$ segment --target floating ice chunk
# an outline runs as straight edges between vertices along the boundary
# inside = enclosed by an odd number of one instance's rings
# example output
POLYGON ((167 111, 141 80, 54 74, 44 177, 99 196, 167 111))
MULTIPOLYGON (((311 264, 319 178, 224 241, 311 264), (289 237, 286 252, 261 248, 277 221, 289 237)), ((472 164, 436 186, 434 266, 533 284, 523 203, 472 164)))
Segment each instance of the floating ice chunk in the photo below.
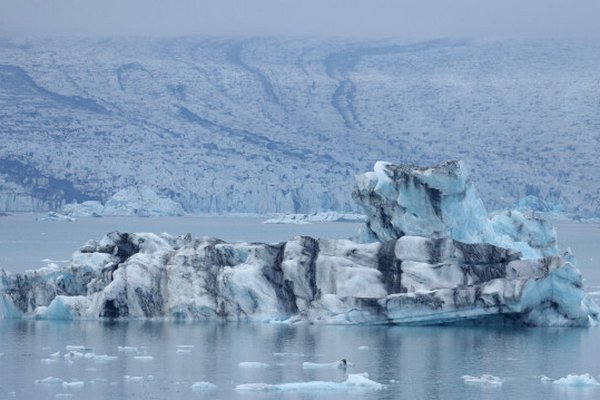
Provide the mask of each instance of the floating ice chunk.
POLYGON ((269 367, 269 364, 260 362, 241 362, 237 365, 241 368, 265 368, 269 367))
POLYGON ((50 354, 49 357, 55 359, 56 359, 60 358, 61 354, 60 352, 57 352, 50 354))
POLYGON ((551 378, 547 376, 543 375, 539 376, 539 378, 542 383, 550 383, 555 381, 551 378))
POLYGON ((98 363, 106 363, 117 359, 119 358, 115 356, 105 355, 94 355, 93 358, 94 361, 98 363))
POLYGON ((154 359, 154 357, 150 355, 141 355, 140 356, 136 356, 132 357, 136 360, 143 361, 153 361, 154 359))
POLYGON ((303 353, 294 353, 280 352, 276 352, 272 354, 274 355, 272 356, 279 357, 304 357, 307 356, 303 353))
POLYGON ((81 345, 67 345, 66 348, 67 351, 71 351, 88 352, 92 352, 93 350, 94 349, 81 345))
POLYGON ((138 353, 139 351, 138 347, 130 346, 118 346, 118 350, 119 352, 130 353, 138 353))
POLYGON ((588 373, 580 375, 573 374, 569 374, 567 377, 563 377, 554 381, 553 384, 558 385, 573 387, 585 387, 600 386, 600 383, 592 376, 588 373))
POLYGON ((70 382, 62 382, 62 386, 63 388, 78 389, 83 388, 85 385, 86 384, 82 381, 72 381, 70 382))
POLYGON ((52 364, 57 362, 58 361, 57 359, 49 358, 44 358, 39 361, 44 364, 52 364))
POLYGON ((359 346, 358 349, 359 350, 363 351, 368 350, 369 350, 369 346, 359 346))
POLYGON ((349 374, 345 382, 315 381, 278 384, 256 383, 243 384, 236 386, 235 390, 240 391, 266 392, 273 391, 326 391, 349 390, 380 390, 384 388, 384 385, 369 379, 367 374, 349 374))
POLYGON ((352 364, 348 362, 344 363, 343 361, 334 361, 336 362, 325 363, 303 362, 302 364, 302 368, 305 369, 309 369, 330 368, 343 368, 346 366, 352 365, 352 364))
POLYGON ((124 375, 124 377, 123 378, 125 382, 135 382, 137 383, 145 381, 143 376, 134 376, 124 375))
POLYGON ((477 378, 477 376, 465 375, 462 376, 463 382, 466 384, 476 384, 480 385, 499 386, 503 384, 504 379, 499 377, 488 374, 483 374, 477 378))
POLYGON ((201 382, 196 382, 191 385, 191 389, 195 391, 199 391, 212 390, 216 389, 216 385, 212 384, 214 383, 203 381, 199 381, 201 382))
POLYGON ((194 348, 196 346, 192 345, 177 345, 176 347, 179 349, 185 349, 190 350, 194 348))
POLYGON ((369 375, 366 373, 360 373, 358 374, 349 374, 346 381, 343 384, 349 387, 358 388, 365 388, 379 390, 383 389, 384 385, 369 379, 369 375))
POLYGON ((178 354, 191 354, 191 349, 177 349, 176 352, 178 354))
POLYGON ((63 380, 59 378, 50 376, 47 377, 39 380, 37 380, 33 381, 37 384, 62 384, 63 382, 63 380))

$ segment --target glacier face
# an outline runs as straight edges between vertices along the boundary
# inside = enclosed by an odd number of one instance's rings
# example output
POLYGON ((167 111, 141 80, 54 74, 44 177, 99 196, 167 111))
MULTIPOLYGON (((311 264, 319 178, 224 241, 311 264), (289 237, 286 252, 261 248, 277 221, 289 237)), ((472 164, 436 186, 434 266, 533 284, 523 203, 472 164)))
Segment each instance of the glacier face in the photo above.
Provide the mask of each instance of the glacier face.
POLYGON ((69 266, 61 268, 53 266, 20 274, 0 273, 1 308, 4 317, 53 319, 88 318, 161 318, 202 320, 211 319, 257 321, 309 321, 317 323, 430 324, 491 320, 514 324, 554 326, 587 326, 598 319, 600 309, 584 295, 580 272, 559 256, 551 256, 533 260, 521 259, 519 253, 488 244, 469 244, 451 240, 409 236, 384 242, 361 244, 347 240, 318 240, 308 237, 300 237, 279 244, 227 243, 214 238, 173 237, 148 233, 131 234, 112 232, 99 241, 90 241, 75 253, 69 266))
POLYGON ((551 204, 582 215, 600 215, 599 130, 597 86, 600 49, 597 44, 568 41, 433 41, 415 44, 389 41, 320 41, 316 40, 184 38, 174 39, 61 38, 57 39, 0 39, 0 211, 58 210, 65 202, 105 201, 117 191, 130 186, 147 186, 183 205, 187 212, 311 213, 322 210, 355 211, 349 195, 355 171, 364 171, 380 158, 426 165, 452 158, 464 159, 487 179, 476 182, 486 204, 492 209, 507 208, 524 196, 536 196, 551 204))

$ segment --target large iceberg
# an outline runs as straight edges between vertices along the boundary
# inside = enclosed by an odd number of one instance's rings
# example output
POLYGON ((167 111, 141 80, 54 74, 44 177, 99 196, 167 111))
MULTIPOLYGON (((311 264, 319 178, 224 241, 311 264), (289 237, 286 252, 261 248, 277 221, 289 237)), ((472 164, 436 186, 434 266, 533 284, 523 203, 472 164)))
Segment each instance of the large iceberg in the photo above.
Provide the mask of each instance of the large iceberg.
POLYGON ((460 163, 451 162, 438 167, 426 169, 378 163, 374 173, 358 176, 355 197, 366 210, 367 218, 362 234, 364 241, 316 239, 302 236, 276 244, 252 243, 228 243, 212 237, 193 238, 189 235, 174 237, 165 234, 112 232, 98 241, 90 241, 73 254, 70 264, 65 267, 52 266, 19 274, 0 271, 0 309, 4 317, 25 318, 161 318, 194 320, 275 321, 347 324, 410 324, 493 323, 546 326, 589 326, 599 321, 600 309, 583 291, 581 273, 570 263, 571 255, 559 256, 554 231, 544 221, 530 220, 521 214, 502 213, 490 219, 460 163))

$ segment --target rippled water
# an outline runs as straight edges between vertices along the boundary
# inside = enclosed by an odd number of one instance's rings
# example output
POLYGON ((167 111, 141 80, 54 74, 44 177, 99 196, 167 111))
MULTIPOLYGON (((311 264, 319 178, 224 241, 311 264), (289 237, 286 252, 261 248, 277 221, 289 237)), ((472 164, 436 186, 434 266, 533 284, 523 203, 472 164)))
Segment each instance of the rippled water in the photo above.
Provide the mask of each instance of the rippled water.
MULTIPOLYGON (((98 322, 4 321, 0 323, 0 398, 40 399, 57 398, 89 399, 194 399, 587 399, 600 399, 600 389, 567 387, 540 381, 541 374, 556 380, 570 373, 589 373, 600 381, 600 328, 578 329, 463 327, 390 327, 283 325, 228 323, 98 322), (343 382, 347 374, 367 372, 370 379, 385 385, 383 390, 350 388, 324 389, 326 384, 316 384, 310 389, 281 392, 240 392, 235 387, 244 383, 343 382), (480 376, 490 374, 503 380, 501 385, 464 384, 462 375, 480 376), (326 364, 344 358, 353 364, 345 371, 333 366, 305 369, 302 362, 326 364), (34 383, 52 376, 66 382, 81 382, 74 385, 34 383), (215 389, 193 390, 192 383, 205 381, 214 384, 215 389), (243 367, 243 361, 268 364, 259 368, 243 367), (68 346, 83 346, 87 350, 76 350, 65 358, 68 346), (119 346, 130 346, 129 352, 119 351, 119 346), (49 356, 60 351, 55 361, 49 356)), ((302 233, 325 237, 348 237, 356 231, 356 224, 263 225, 256 219, 217 218, 195 219, 94 219, 71 223, 35 221, 32 216, 14 216, 0 220, 0 250, 3 265, 10 263, 16 269, 40 265, 43 258, 65 258, 84 241, 114 229, 134 231, 168 231, 174 234, 191 232, 195 235, 209 234, 227 239, 275 241, 302 233)), ((559 223, 559 245, 572 247, 585 278, 586 291, 600 292, 600 272, 595 265, 600 258, 600 228, 598 224, 559 223)))
POLYGON ((367 399, 541 399, 583 398, 596 400, 600 395, 600 389, 566 388, 540 381, 540 374, 556 379, 573 372, 599 374, 598 352, 600 341, 599 329, 506 329, 463 327, 383 327, 197 323, 185 324, 154 322, 91 322, 3 321, 0 325, 0 352, 5 353, 0 360, 0 396, 27 399, 51 398, 60 393, 70 393, 74 398, 89 399, 112 398, 153 399, 175 398, 264 399, 337 399, 349 397, 367 399), (346 379, 344 371, 335 367, 303 369, 302 362, 329 363, 346 357, 352 364, 347 373, 368 372, 370 379, 385 384, 384 390, 357 389, 296 391, 279 393, 249 393, 235 391, 237 385, 256 382, 273 383, 312 381, 342 382, 346 379), (84 346, 97 355, 118 357, 111 360, 64 357, 67 345, 84 346), (463 384, 462 375, 480 376, 485 373, 505 379, 501 386, 463 384), (33 383, 50 376, 69 382, 73 380, 83 382, 83 387, 67 388, 59 384, 33 383), (192 383, 200 381, 212 382, 217 389, 199 392, 192 389, 192 383), (243 362, 261 362, 269 365, 261 368, 243 368, 238 365, 243 362), (62 353, 56 362, 40 361, 56 351, 62 353), (136 347, 134 353, 119 351, 119 346, 136 347))

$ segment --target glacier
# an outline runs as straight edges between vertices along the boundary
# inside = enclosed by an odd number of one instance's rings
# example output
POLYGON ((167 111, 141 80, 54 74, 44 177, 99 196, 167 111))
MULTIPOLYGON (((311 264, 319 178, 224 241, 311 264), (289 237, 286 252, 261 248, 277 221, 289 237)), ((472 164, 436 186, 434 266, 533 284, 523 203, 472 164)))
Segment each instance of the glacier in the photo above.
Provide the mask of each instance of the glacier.
POLYGON ((0 211, 55 212, 68 202, 106 201, 120 189, 143 185, 180 203, 189 213, 310 213, 320 211, 356 212, 349 195, 355 171, 367 170, 376 160, 401 158, 411 163, 432 164, 451 158, 464 159, 478 171, 476 184, 487 206, 497 209, 509 208, 524 196, 536 196, 552 206, 562 206, 565 212, 584 217, 600 216, 600 174, 597 72, 600 61, 600 45, 592 41, 564 40, 435 40, 417 43, 395 40, 327 40, 303 38, 64 38, 0 38, 0 211))
POLYGON ((464 323, 540 326, 591 326, 599 322, 600 308, 584 293, 581 273, 573 264, 573 254, 558 252, 553 228, 547 223, 513 211, 501 213, 489 218, 463 164, 457 161, 450 161, 438 166, 426 168, 377 162, 373 172, 357 176, 354 197, 365 211, 366 221, 357 240, 331 240, 300 236, 281 243, 228 243, 213 237, 171 236, 167 234, 111 232, 97 241, 92 239, 74 253, 69 264, 61 267, 55 265, 18 274, 0 270, 0 311, 5 318, 73 319, 121 318, 163 318, 175 320, 207 320, 342 324, 393 324, 416 325, 464 323))

